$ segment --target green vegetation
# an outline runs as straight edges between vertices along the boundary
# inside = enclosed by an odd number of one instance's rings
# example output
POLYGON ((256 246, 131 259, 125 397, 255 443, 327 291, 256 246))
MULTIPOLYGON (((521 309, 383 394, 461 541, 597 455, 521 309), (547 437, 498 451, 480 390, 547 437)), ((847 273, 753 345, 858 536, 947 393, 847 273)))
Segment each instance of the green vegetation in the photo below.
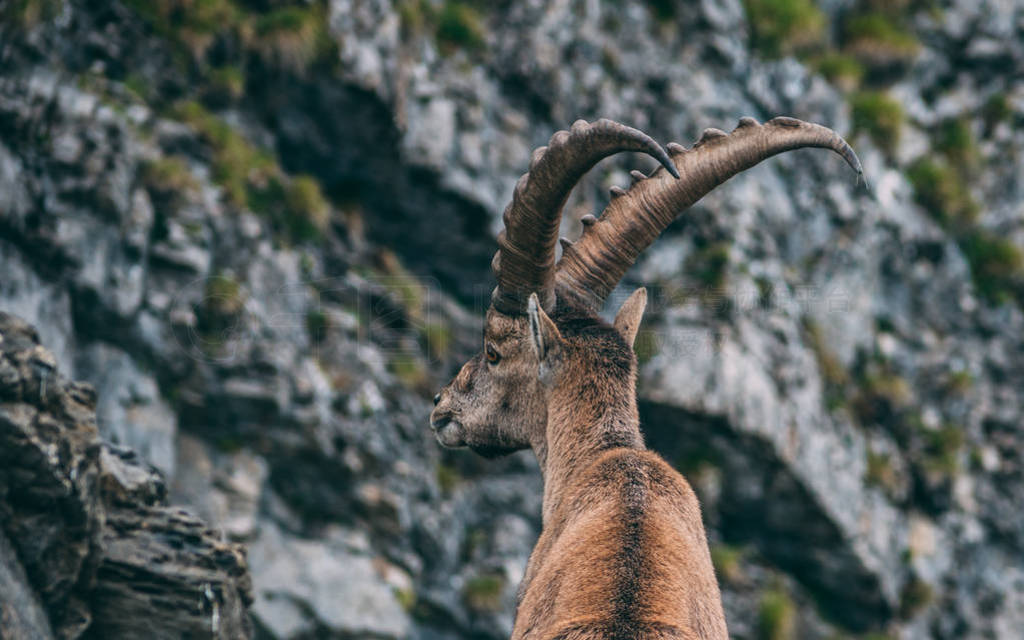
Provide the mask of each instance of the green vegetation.
POLYGON ((819 73, 820 73, 831 82, 846 91, 851 91, 860 86, 865 74, 864 66, 853 56, 835 52, 829 52, 815 60, 814 64, 819 73))
POLYGON ((386 249, 381 249, 375 257, 376 264, 385 277, 383 283, 397 304, 403 308, 410 318, 420 319, 424 311, 424 290, 421 282, 407 271, 396 254, 386 249))
POLYGON ((154 198, 157 204, 166 203, 172 207, 179 206, 185 199, 188 194, 194 192, 198 189, 198 183, 183 158, 179 156, 165 156, 145 164, 142 169, 141 177, 142 183, 154 198))
POLYGON ((294 241, 313 240, 320 239, 327 230, 330 222, 331 208, 321 190, 319 183, 312 177, 303 175, 293 178, 286 189, 284 200, 285 208, 284 222, 291 237, 294 241))
POLYGON ((270 153, 251 144, 228 124, 194 101, 185 101, 172 108, 171 115, 193 127, 211 150, 212 177, 217 184, 223 188, 227 201, 233 205, 247 208, 270 219, 278 230, 293 242, 318 241, 329 228, 331 209, 317 181, 308 175, 290 178, 284 174, 270 153))
POLYGON ((123 83, 126 90, 133 95, 135 99, 142 101, 147 101, 152 97, 153 89, 152 85, 149 79, 142 74, 138 73, 131 73, 126 76, 123 83))
POLYGON ((961 240, 960 245, 971 267, 972 279, 977 290, 987 300, 998 303, 1002 303, 1014 299, 1021 300, 1024 283, 1024 251, 1010 240, 985 230, 976 229, 961 240))
POLYGON ((754 281, 758 291, 758 297, 757 302, 758 308, 765 310, 771 309, 775 302, 774 297, 774 286, 770 279, 762 276, 755 276, 754 281))
MULTIPOLYGON (((207 53, 215 42, 224 42, 235 56, 232 64, 243 64, 250 53, 254 53, 268 65, 282 67, 295 72, 304 72, 314 61, 332 59, 335 46, 326 29, 325 5, 318 1, 298 6, 274 7, 272 2, 269 10, 257 10, 253 4, 239 0, 126 0, 127 4, 159 35, 174 45, 179 66, 197 71, 202 75, 206 73, 207 53)), ((238 86, 232 78, 210 78, 212 90, 215 84, 220 84, 220 89, 230 90, 238 86)))
POLYGON ((482 18, 478 10, 468 3, 454 0, 447 0, 436 17, 437 25, 436 36, 438 45, 442 52, 451 52, 459 48, 470 50, 482 49, 485 44, 485 31, 482 18))
POLYGON ((950 392, 961 396, 967 393, 973 386, 975 381, 971 373, 965 370, 960 370, 951 373, 945 385, 950 392))
POLYGON ((965 438, 963 430, 954 424, 946 424, 937 430, 927 430, 923 432, 925 443, 923 463, 925 470, 950 475, 955 474, 959 469, 959 454, 965 443, 965 438))
POLYGON ((674 0, 647 0, 647 6, 653 16, 660 22, 669 22, 675 19, 677 12, 677 2, 674 0))
POLYGON ((881 453, 875 453, 869 449, 866 454, 866 459, 867 467, 864 479, 867 484, 879 487, 884 490, 887 494, 892 495, 898 488, 898 480, 896 472, 892 465, 889 455, 881 453))
POLYGON ((773 58, 807 50, 821 43, 825 32, 825 16, 811 0, 743 0, 751 29, 752 46, 764 57, 773 58))
POLYGON ((415 591, 410 588, 403 588, 393 587, 393 593, 395 598, 406 613, 412 612, 416 605, 417 601, 417 597, 415 591))
POLYGON ((1005 93, 1000 92, 992 95, 986 102, 982 112, 987 128, 990 129, 999 123, 1009 121, 1013 116, 1013 109, 1005 93))
POLYGON ((659 342, 657 333, 650 330, 640 329, 637 334, 634 343, 634 349, 638 363, 643 364, 648 362, 659 353, 659 342))
POLYGON ((422 329, 422 336, 426 346, 426 350, 430 358, 435 361, 444 359, 449 353, 453 339, 452 330, 447 324, 439 322, 433 322, 425 325, 422 329))
POLYGON ((933 601, 934 597, 934 592, 931 586, 926 582, 915 576, 906 583, 901 593, 900 602, 900 614, 905 618, 910 618, 917 614, 933 601))
POLYGON ((396 10, 399 16, 403 36, 407 38, 422 32, 426 25, 427 17, 431 11, 431 7, 426 0, 400 0, 396 5, 396 10))
POLYGON ((223 274, 206 280, 204 295, 201 306, 198 310, 198 328, 202 338, 202 348, 209 353, 216 353, 233 337, 232 329, 244 307, 245 301, 241 286, 235 278, 228 274, 223 274))
POLYGON ((728 545, 722 544, 718 544, 711 547, 710 552, 713 565, 717 574, 722 581, 731 583, 735 583, 742 579, 742 569, 741 565, 743 557, 743 553, 742 549, 728 545))
POLYGON ((225 435, 218 437, 215 441, 215 446, 220 452, 228 454, 236 453, 242 450, 246 444, 242 437, 235 435, 225 435))
MULTIPOLYGON (((914 188, 915 199, 937 222, 954 235, 971 268, 972 280, 978 293, 989 302, 999 304, 1014 300, 1024 302, 1024 251, 1010 240, 976 225, 982 208, 972 195, 968 185, 980 161, 980 153, 967 116, 943 121, 934 133, 933 145, 938 153, 936 157, 923 157, 907 168, 907 175, 914 188)), ((998 103, 993 109, 1001 109, 998 103)))
POLYGON ((306 315, 306 326, 309 337, 313 343, 319 343, 325 339, 327 332, 330 328, 330 318, 322 309, 310 309, 306 315))
POLYGON ((796 607, 789 594, 780 588, 776 587, 763 592, 760 602, 757 623, 757 637, 761 640, 790 640, 795 637, 796 607))
POLYGON ((210 71, 208 75, 208 85, 205 91, 206 97, 215 101, 224 102, 230 102, 241 98, 245 91, 245 75, 238 66, 223 66, 210 71))
MULTIPOLYGON (((911 412, 912 390, 907 380, 892 371, 886 362, 874 362, 862 366, 857 374, 855 391, 852 395, 852 410, 862 425, 867 425, 872 423, 893 421, 893 426, 905 426, 909 423, 921 423, 919 414, 911 412)), ((916 428, 912 426, 909 430, 916 428)))
POLYGON ((813 320, 809 318, 804 318, 803 325, 808 338, 809 345, 814 353, 825 384, 824 392, 826 407, 831 411, 838 409, 846 404, 846 399, 848 395, 847 386, 850 381, 849 373, 837 357, 826 344, 821 327, 813 320))
POLYGON ((863 91, 853 94, 850 99, 852 112, 854 134, 862 132, 868 134, 877 145, 886 152, 892 153, 898 144, 904 119, 904 114, 902 106, 883 92, 871 91, 863 91))
POLYGON ((944 227, 950 230, 961 230, 975 222, 978 216, 980 208, 971 195, 965 181, 957 171, 944 161, 924 157, 914 162, 907 170, 907 175, 914 189, 916 201, 944 227))
POLYGON ((909 406, 912 397, 911 388, 906 379, 896 374, 887 371, 874 374, 868 374, 863 381, 863 385, 866 391, 874 398, 883 400, 896 410, 909 406))
POLYGON ((968 119, 964 117, 945 120, 939 127, 934 142, 935 149, 943 153, 951 163, 965 173, 971 170, 979 161, 980 153, 968 119))
POLYGON ((455 488, 462 480, 461 474, 454 467, 443 464, 439 464, 436 473, 438 484, 442 492, 447 495, 452 493, 455 488))
POLYGON ((187 51, 194 59, 202 58, 216 34, 232 28, 238 23, 240 11, 231 0, 194 0, 190 2, 183 0, 126 0, 126 4, 145 20, 157 34, 173 43, 181 50, 187 51))
POLYGON ((901 25, 899 18, 886 12, 875 11, 866 13, 853 15, 846 21, 843 31, 846 48, 864 62, 875 65, 886 65, 907 60, 915 55, 920 48, 920 43, 914 34, 901 25))
POLYGON ((429 375, 422 361, 411 354, 400 353, 389 361, 388 368, 402 385, 423 395, 432 395, 429 375))
POLYGON ((713 290, 720 293, 725 288, 727 277, 727 269, 730 257, 730 244, 726 242, 718 242, 702 247, 688 258, 687 272, 692 274, 700 283, 713 290))
POLYGON ((277 168, 270 154, 253 146, 225 122, 207 111, 202 105, 193 101, 187 101, 174 106, 171 115, 193 127, 204 141, 210 146, 212 153, 211 161, 214 181, 224 189, 229 202, 238 206, 248 206, 250 187, 265 181, 277 168))
POLYGON ((204 308, 217 315, 223 317, 233 316, 240 312, 244 305, 244 297, 241 290, 241 286, 236 279, 229 275, 224 274, 207 279, 204 297, 204 308))
POLYGON ((468 580, 463 590, 463 601, 470 608, 476 611, 487 612, 495 612, 501 609, 501 598, 506 582, 503 576, 495 574, 485 574, 468 580))
POLYGON ((53 19, 63 10, 64 0, 14 0, 0 9, 0 22, 11 22, 24 28, 28 28, 53 19))
POLYGON ((252 27, 255 37, 252 45, 266 62, 279 65, 295 72, 303 72, 316 60, 333 52, 333 42, 325 29, 326 17, 320 5, 283 7, 253 18, 252 27))

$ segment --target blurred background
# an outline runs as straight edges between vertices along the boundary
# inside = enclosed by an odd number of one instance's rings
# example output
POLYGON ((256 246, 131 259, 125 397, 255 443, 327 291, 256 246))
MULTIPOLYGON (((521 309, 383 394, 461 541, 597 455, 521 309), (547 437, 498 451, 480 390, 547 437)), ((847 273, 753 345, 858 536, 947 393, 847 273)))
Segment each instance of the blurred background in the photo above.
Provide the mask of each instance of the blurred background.
MULTIPOLYGON (((649 444, 686 474, 701 498, 731 633, 736 638, 1019 638, 1024 625, 1024 397, 1024 3, 1019 0, 579 0, 500 2, 461 0, 6 0, 0 8, 0 309, 32 322, 63 375, 95 386, 98 430, 105 440, 131 448, 163 474, 170 497, 248 548, 256 638, 503 638, 510 633, 516 588, 540 526, 540 475, 529 451, 496 461, 438 447, 427 426, 431 396, 478 347, 501 213, 534 148, 577 119, 612 118, 688 147, 706 126, 732 130, 739 117, 787 115, 825 124, 846 135, 861 157, 873 192, 858 188, 839 158, 819 149, 776 157, 725 184, 679 218, 630 273, 620 295, 647 284, 652 298, 638 345, 642 423, 649 444)), ((566 207, 564 234, 574 238, 582 215, 602 210, 609 186, 629 184, 628 170, 653 168, 646 157, 623 155, 601 164, 587 176, 566 207)))

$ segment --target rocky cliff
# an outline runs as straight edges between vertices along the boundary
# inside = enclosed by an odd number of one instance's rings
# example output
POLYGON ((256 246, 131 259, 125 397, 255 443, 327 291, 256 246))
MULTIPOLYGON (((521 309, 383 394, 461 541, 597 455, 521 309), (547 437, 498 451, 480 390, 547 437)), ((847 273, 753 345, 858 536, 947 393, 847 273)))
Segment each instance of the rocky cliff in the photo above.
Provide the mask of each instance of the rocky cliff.
POLYGON ((41 347, 36 331, 19 319, 0 312, 0 586, 0 636, 14 640, 58 638, 246 638, 252 636, 248 610, 252 595, 243 546, 227 542, 188 512, 167 505, 166 486, 159 473, 131 451, 100 442, 95 417, 96 396, 91 386, 68 381, 60 375, 53 354, 41 347))
MULTIPOLYGON (((166 479, 171 504, 184 504, 249 550, 257 638, 500 638, 510 630, 515 589, 539 526, 540 480, 528 453, 493 462, 439 449, 426 426, 430 397, 477 344, 500 213, 534 148, 576 119, 613 118, 687 145, 708 125, 729 129, 740 116, 790 115, 827 124, 848 135, 863 160, 872 191, 857 188, 836 158, 809 150, 778 157, 729 182, 682 216, 626 279, 651 286, 652 301, 640 341, 642 418, 649 443, 687 474, 703 501, 731 631, 736 638, 1013 637, 1024 625, 1024 541, 1021 410, 1023 313, 1024 8, 1020 3, 966 0, 555 2, 187 0, 20 0, 0 10, 0 308, 32 322, 63 371, 96 387, 96 422, 103 440, 136 451, 166 479)), ((570 238, 633 168, 651 168, 644 158, 624 157, 599 165, 569 201, 564 230, 570 238)), ((15 575, 38 598, 76 598, 73 580, 52 593, 15 575)), ((1 552, 32 564, 7 526, 1 552)), ((126 625, 135 610, 110 598, 126 625)), ((107 574, 112 587, 131 575, 107 574)))

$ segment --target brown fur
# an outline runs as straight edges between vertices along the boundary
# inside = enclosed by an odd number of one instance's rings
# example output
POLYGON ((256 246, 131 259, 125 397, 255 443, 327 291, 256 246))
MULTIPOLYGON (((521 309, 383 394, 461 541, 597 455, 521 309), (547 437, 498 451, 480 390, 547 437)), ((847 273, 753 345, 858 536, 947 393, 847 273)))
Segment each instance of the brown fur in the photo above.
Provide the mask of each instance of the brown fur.
POLYGON ((441 394, 431 418, 442 444, 467 446, 486 453, 533 447, 544 475, 543 530, 531 556, 520 590, 513 639, 727 638, 726 627, 697 500, 686 480, 657 455, 644 449, 634 395, 636 363, 631 346, 643 307, 643 296, 633 295, 620 313, 613 328, 582 307, 560 301, 550 318, 539 307, 532 311, 538 338, 531 337, 530 318, 504 316, 492 309, 488 314, 484 337, 502 357, 497 364, 488 364, 484 353, 469 361, 441 394))

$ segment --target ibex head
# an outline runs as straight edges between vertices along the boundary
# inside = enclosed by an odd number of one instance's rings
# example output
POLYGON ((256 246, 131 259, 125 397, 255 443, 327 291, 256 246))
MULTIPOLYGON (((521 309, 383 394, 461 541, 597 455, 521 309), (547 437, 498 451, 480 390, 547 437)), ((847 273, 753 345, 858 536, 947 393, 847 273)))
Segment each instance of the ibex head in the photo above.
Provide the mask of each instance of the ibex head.
POLYGON ((631 391, 635 365, 631 347, 647 297, 639 291, 624 304, 613 327, 602 322, 596 314, 632 263, 680 213, 728 178, 779 152, 804 147, 827 147, 839 153, 860 176, 863 169, 849 145, 831 129, 790 118, 777 118, 763 125, 745 117, 731 134, 709 128, 691 149, 669 143, 667 151, 641 131, 607 120, 575 122, 570 131, 556 132, 547 146, 534 151, 529 171, 517 182, 513 199, 503 214, 505 229, 498 237, 499 249, 491 263, 498 282, 485 320, 483 351, 467 362, 458 374, 436 397, 431 422, 440 443, 450 447, 467 446, 484 455, 497 455, 536 445, 545 428, 550 390, 574 368, 591 366, 598 359, 614 376, 620 368, 622 381, 631 391), (649 177, 634 170, 630 190, 612 188, 612 200, 600 219, 585 215, 583 236, 574 244, 562 239, 563 254, 556 266, 555 249, 562 208, 574 184, 600 160, 620 151, 645 152, 661 164, 649 177))

